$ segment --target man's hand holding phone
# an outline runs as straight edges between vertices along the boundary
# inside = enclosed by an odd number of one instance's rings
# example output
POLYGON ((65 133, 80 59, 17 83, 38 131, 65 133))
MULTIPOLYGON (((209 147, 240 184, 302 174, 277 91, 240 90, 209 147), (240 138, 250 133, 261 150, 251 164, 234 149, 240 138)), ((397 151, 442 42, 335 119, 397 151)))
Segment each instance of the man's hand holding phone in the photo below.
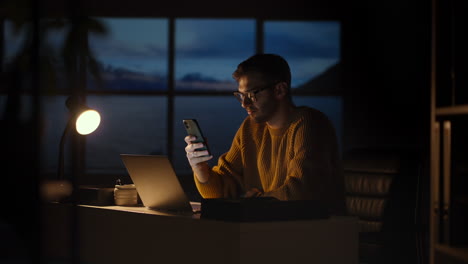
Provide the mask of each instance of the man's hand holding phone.
POLYGON ((187 158, 198 180, 202 183, 204 183, 208 181, 210 174, 210 169, 206 161, 207 161, 213 158, 210 152, 209 148, 203 135, 200 127, 196 119, 184 119, 183 123, 188 135, 184 139, 187 144, 185 149, 187 158))
POLYGON ((200 163, 205 162, 213 158, 214 157, 210 154, 205 145, 203 142, 193 143, 191 143, 197 140, 196 136, 190 135, 189 135, 185 137, 185 141, 187 145, 185 149, 187 158, 192 168, 198 167, 196 166, 200 164, 200 163))
POLYGON ((201 142, 195 143, 191 143, 196 140, 195 136, 190 135, 185 137, 185 141, 187 145, 185 149, 187 158, 191 166, 193 171, 199 182, 205 183, 209 180, 210 172, 209 174, 210 169, 208 165, 207 161, 214 157, 208 153, 210 152, 205 148, 204 150, 198 150, 201 148, 203 149, 205 145, 201 142))

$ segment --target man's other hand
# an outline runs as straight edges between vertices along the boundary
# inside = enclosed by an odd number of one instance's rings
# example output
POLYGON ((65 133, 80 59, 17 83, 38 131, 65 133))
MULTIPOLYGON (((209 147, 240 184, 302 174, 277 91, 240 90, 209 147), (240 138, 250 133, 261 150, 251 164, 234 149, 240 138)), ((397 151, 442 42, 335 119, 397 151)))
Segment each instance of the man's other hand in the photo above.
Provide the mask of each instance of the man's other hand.
POLYGON ((263 195, 263 192, 257 188, 253 188, 249 190, 245 193, 244 197, 249 198, 259 197, 263 195))

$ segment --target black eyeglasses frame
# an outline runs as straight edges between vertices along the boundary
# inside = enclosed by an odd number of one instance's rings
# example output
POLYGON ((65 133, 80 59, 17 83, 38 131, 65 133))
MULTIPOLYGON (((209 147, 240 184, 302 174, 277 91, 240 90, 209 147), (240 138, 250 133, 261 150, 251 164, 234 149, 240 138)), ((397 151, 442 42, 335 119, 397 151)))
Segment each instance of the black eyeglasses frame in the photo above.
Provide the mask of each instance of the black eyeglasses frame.
POLYGON ((244 93, 237 91, 233 92, 233 94, 240 103, 243 103, 244 100, 247 99, 252 102, 257 102, 257 98, 256 95, 260 92, 267 89, 274 87, 277 83, 273 83, 275 84, 269 84, 264 86, 260 88, 255 89, 248 92, 244 93))

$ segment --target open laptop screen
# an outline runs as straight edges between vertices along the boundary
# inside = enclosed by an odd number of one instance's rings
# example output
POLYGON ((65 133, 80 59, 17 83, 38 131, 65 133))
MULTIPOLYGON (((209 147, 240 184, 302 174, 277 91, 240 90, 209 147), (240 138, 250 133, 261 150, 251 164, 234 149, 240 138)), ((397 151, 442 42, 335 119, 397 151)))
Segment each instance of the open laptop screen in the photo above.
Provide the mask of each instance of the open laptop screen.
POLYGON ((135 185, 144 206, 151 209, 175 212, 192 212, 194 211, 188 198, 183 189, 167 156, 159 155, 148 155, 126 154, 120 154, 121 158, 132 180, 135 185))

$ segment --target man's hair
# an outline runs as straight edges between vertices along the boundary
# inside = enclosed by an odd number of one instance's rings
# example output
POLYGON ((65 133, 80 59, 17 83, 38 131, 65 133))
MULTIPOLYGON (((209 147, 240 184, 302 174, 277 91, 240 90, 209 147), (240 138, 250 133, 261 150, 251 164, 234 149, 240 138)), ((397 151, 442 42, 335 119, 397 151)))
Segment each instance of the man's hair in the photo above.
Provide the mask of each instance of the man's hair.
POLYGON ((273 82, 285 82, 287 85, 289 90, 291 86, 291 75, 290 68, 286 60, 280 56, 275 54, 255 54, 239 64, 237 68, 231 76, 237 81, 241 77, 251 73, 255 73, 260 74, 264 81, 272 83, 273 82))

